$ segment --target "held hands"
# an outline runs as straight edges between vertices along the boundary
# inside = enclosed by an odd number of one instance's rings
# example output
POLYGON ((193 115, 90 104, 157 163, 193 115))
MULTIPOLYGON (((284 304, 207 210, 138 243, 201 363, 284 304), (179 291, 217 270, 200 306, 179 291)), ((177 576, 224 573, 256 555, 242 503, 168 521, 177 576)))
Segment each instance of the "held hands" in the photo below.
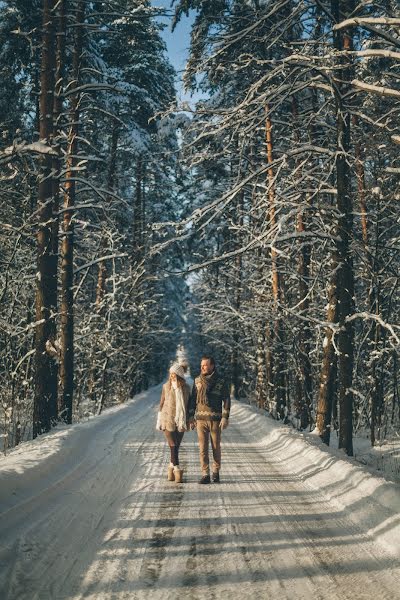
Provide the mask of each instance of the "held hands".
POLYGON ((219 425, 220 429, 223 430, 227 428, 228 426, 228 419, 226 417, 222 417, 222 418, 219 425))
MULTIPOLYGON (((219 424, 220 429, 223 430, 227 428, 228 426, 228 419, 224 417, 223 416, 219 424)), ((196 421, 194 420, 190 420, 189 423, 189 429, 192 430, 196 429, 196 421)))
POLYGON ((158 412, 157 418, 156 429, 156 430, 160 430, 160 431, 162 430, 161 421, 161 412, 158 412))

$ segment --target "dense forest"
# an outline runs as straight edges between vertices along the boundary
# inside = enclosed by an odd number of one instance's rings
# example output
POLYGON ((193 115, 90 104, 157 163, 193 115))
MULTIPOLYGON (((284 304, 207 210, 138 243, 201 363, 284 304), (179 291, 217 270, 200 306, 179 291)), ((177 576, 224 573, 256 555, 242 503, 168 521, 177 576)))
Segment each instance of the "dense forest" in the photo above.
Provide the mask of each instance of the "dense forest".
POLYGON ((368 429, 372 445, 400 433, 399 344, 399 269, 400 19, 397 1, 355 3, 351 0, 176 0, 169 11, 173 28, 190 13, 195 15, 184 81, 187 90, 204 94, 195 107, 176 104, 175 73, 167 58, 159 24, 160 9, 146 0, 1 0, 0 5, 0 118, 2 132, 0 154, 0 387, 4 449, 49 430, 61 420, 70 423, 123 400, 162 379, 179 343, 186 346, 192 366, 205 349, 214 353, 235 398, 250 398, 274 417, 317 432, 327 445, 334 428, 341 448, 351 456, 353 432, 368 429))
POLYGON ((7 446, 49 430, 59 419, 69 423, 85 414, 99 414, 105 405, 128 398, 142 388, 161 379, 176 350, 171 341, 182 328, 182 307, 187 289, 182 279, 170 280, 160 275, 165 269, 183 265, 176 249, 153 256, 150 251, 160 235, 150 225, 161 220, 179 218, 177 199, 177 140, 174 117, 156 117, 174 102, 174 72, 165 55, 165 48, 150 2, 120 0, 112 2, 62 1, 29 2, 18 1, 2 2, 0 21, 2 86, 0 97, 2 134, 0 201, 1 205, 1 399, 7 446))

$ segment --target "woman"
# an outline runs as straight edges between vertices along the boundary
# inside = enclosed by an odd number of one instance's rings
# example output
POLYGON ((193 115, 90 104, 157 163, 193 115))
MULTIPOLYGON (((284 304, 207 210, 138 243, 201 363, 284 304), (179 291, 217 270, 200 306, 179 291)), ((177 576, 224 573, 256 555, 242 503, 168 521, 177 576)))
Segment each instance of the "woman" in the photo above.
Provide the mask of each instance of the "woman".
POLYGON ((163 385, 156 427, 159 430, 164 431, 165 436, 170 449, 171 461, 168 468, 168 480, 182 483, 183 471, 179 465, 179 449, 184 433, 188 428, 188 404, 190 393, 190 388, 185 379, 185 367, 175 362, 169 369, 169 381, 163 385))

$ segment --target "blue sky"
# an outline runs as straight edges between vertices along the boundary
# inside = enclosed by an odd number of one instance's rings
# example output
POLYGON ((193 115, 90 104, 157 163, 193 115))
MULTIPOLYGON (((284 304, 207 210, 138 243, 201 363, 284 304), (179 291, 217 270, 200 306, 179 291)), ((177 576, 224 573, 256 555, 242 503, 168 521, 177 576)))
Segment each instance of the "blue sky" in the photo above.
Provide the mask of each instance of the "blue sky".
POLYGON ((159 19, 167 25, 163 32, 163 37, 167 44, 168 52, 171 61, 177 71, 184 69, 188 53, 188 48, 190 44, 190 31, 193 20, 193 14, 188 17, 183 17, 172 34, 171 30, 172 14, 174 13, 175 7, 171 8, 170 5, 171 4, 170 0, 152 0, 153 7, 160 7, 171 13, 171 17, 166 17, 159 19))
POLYGON ((167 45, 168 55, 171 62, 178 74, 177 89, 179 101, 189 101, 194 102, 202 96, 196 93, 193 97, 183 92, 181 79, 188 55, 188 49, 190 45, 190 33, 195 14, 192 10, 188 17, 183 16, 173 33, 171 31, 172 16, 174 12, 174 8, 170 8, 171 0, 152 0, 153 7, 160 7, 167 10, 171 13, 171 17, 160 18, 167 26, 162 33, 162 35, 167 45))

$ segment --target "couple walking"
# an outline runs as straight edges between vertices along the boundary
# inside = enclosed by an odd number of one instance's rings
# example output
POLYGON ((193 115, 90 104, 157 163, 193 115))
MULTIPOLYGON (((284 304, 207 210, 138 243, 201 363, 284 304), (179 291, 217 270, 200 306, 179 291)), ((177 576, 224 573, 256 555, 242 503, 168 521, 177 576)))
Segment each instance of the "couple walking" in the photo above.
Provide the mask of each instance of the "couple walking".
POLYGON ((204 355, 201 360, 200 375, 195 380, 191 391, 185 380, 185 370, 183 366, 175 362, 169 369, 169 381, 163 385, 161 398, 156 428, 164 432, 170 449, 171 459, 168 469, 168 479, 182 482, 183 472, 179 465, 179 450, 184 433, 189 429, 197 429, 202 477, 199 481, 200 485, 210 483, 209 457, 209 442, 211 438, 213 458, 212 481, 219 484, 219 472, 221 464, 221 433, 228 425, 230 409, 230 398, 228 386, 215 370, 215 362, 212 356, 204 355))

